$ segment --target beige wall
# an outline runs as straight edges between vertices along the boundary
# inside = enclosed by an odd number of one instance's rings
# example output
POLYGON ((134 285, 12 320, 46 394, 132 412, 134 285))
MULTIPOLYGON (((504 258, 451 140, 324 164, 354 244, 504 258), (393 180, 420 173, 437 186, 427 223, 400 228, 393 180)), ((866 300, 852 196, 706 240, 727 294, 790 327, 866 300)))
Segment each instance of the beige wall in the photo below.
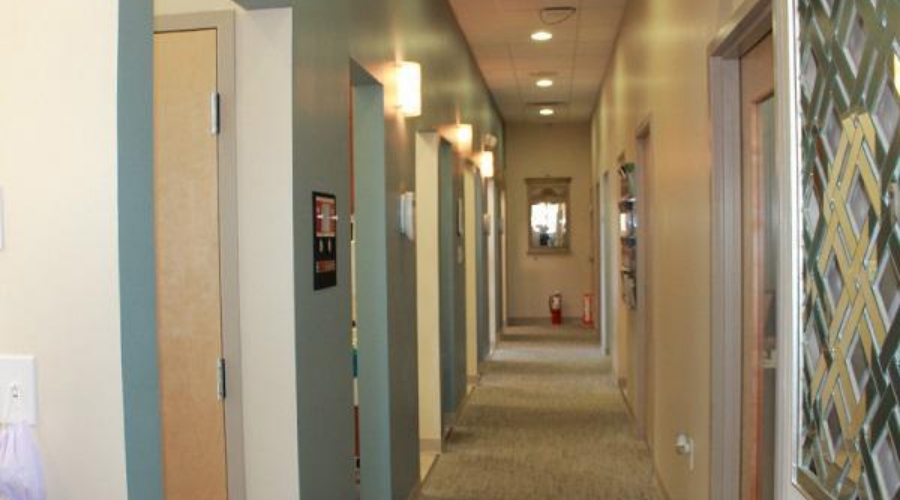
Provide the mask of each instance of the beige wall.
POLYGON ((229 10, 235 11, 236 94, 239 243, 239 261, 244 435, 247 499, 299 499, 297 435, 297 398, 295 376, 292 187, 292 119, 290 107, 283 104, 291 102, 292 28, 291 8, 246 12, 228 0, 155 0, 155 13, 160 15, 229 10))
POLYGON ((564 298, 564 316, 581 318, 582 313, 582 295, 593 290, 593 279, 590 271, 594 250, 590 213, 593 203, 591 193, 591 124, 561 125, 538 125, 512 124, 507 127, 507 169, 505 174, 507 199, 508 291, 508 318, 549 318, 548 297, 555 291, 561 291, 564 298), (572 177, 570 195, 572 208, 570 224, 570 254, 549 256, 528 255, 528 209, 525 179, 536 177, 572 177))
POLYGON ((417 270, 418 385, 419 409, 419 435, 421 439, 440 444, 442 429, 441 398, 440 333, 440 272, 439 221, 439 159, 441 138, 435 133, 416 135, 416 198, 415 229, 417 270))
MULTIPOLYGON (((656 169, 648 177, 653 215, 649 228, 653 280, 651 321, 656 327, 652 334, 654 372, 652 402, 657 416, 652 424, 656 441, 653 454, 661 478, 673 500, 700 500, 709 498, 710 357, 710 172, 711 164, 707 70, 707 46, 739 2, 735 0, 635 0, 630 2, 602 93, 594 124, 597 153, 594 164, 596 175, 614 167, 622 150, 630 162, 636 157, 635 134, 642 121, 650 120, 656 169), (674 438, 681 430, 693 435, 696 445, 696 469, 690 472, 687 459, 674 455, 674 438)), ((620 301, 618 339, 632 337, 633 321, 620 301)), ((618 349, 620 366, 627 364, 628 354, 618 349)))
POLYGON ((481 221, 477 212, 476 201, 476 189, 480 189, 481 179, 472 170, 467 169, 463 176, 465 235, 464 239, 465 251, 466 285, 466 345, 467 375, 471 381, 479 374, 478 359, 478 302, 477 281, 478 277, 477 260, 477 242, 476 231, 481 230, 481 221))
POLYGON ((0 251, 0 353, 36 355, 38 375, 38 436, 43 449, 49 498, 73 500, 126 499, 123 402, 121 376, 117 200, 117 131, 116 109, 118 1, 94 0, 87 3, 50 0, 43 2, 6 2, 0 21, 0 59, 3 63, 0 93, 0 186, 5 196, 5 248, 0 251))

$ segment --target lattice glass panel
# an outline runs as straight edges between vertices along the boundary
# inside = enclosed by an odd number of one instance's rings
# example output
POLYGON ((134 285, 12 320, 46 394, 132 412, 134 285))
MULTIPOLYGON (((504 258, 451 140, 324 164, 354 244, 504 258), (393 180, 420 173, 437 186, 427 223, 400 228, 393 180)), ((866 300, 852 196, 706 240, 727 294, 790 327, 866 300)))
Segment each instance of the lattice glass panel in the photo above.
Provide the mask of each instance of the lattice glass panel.
POLYGON ((797 0, 801 38, 798 56, 802 115, 803 203, 803 308, 802 403, 799 483, 815 499, 853 499, 892 500, 900 498, 900 328, 897 321, 900 297, 900 234, 892 192, 900 172, 900 97, 893 69, 900 45, 900 0, 797 0))

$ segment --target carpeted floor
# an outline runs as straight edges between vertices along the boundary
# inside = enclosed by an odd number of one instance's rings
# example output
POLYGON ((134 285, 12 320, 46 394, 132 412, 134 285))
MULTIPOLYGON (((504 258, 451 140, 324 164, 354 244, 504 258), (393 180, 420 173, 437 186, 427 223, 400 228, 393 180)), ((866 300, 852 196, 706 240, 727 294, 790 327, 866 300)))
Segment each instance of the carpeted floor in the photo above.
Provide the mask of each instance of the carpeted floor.
POLYGON ((423 489, 423 500, 656 500, 649 456, 646 446, 634 437, 627 411, 613 382, 610 363, 603 357, 591 332, 569 328, 561 331, 528 327, 508 331, 469 401, 423 489))

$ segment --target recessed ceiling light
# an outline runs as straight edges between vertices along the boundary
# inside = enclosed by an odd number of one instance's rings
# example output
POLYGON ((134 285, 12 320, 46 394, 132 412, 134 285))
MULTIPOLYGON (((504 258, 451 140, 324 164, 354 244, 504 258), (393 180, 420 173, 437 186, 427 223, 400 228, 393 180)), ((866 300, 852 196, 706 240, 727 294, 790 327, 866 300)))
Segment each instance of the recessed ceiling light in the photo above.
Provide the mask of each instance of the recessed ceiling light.
POLYGON ((551 108, 543 108, 538 112, 543 116, 552 116, 555 114, 555 110, 551 108))
POLYGON ((554 37, 551 32, 540 30, 542 31, 537 31, 531 34, 531 40, 538 42, 545 42, 550 40, 554 37))
POLYGON ((547 78, 543 78, 536 81, 536 86, 542 88, 547 88, 552 87, 554 83, 551 79, 547 78))

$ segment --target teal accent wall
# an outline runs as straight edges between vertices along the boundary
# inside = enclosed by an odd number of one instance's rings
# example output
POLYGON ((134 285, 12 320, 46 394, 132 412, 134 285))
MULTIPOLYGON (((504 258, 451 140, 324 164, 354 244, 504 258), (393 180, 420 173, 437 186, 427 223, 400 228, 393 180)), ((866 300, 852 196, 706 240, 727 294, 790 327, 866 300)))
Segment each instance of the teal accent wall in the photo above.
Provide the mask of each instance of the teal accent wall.
POLYGON ((484 215, 487 211, 487 200, 485 182, 480 176, 476 176, 476 194, 475 198, 476 210, 476 273, 477 281, 476 285, 477 301, 477 335, 478 359, 480 363, 486 360, 490 352, 488 297, 488 277, 487 254, 488 237, 484 230, 484 215))
POLYGON ((153 213, 153 17, 151 0, 120 0, 119 5, 118 103, 118 211, 122 361, 127 482, 129 500, 162 500, 162 484, 161 433, 157 360, 154 228, 153 213))
POLYGON ((385 180, 384 109, 384 91, 380 85, 367 84, 353 88, 355 174, 357 189, 356 229, 359 350, 359 384, 361 455, 361 496, 366 499, 391 498, 392 484, 392 455, 395 435, 391 424, 392 400, 397 396, 391 392, 390 339, 388 311, 387 239, 398 235, 392 231, 385 231, 390 224, 387 218, 389 201, 385 180))
MULTIPOLYGON (((398 196, 415 187, 415 133, 462 121, 474 125, 476 134, 500 131, 503 124, 447 1, 347 0, 311 1, 293 0, 293 146, 296 337, 300 490, 303 500, 355 499, 352 471, 353 464, 351 316, 349 271, 350 111, 351 60, 383 87, 388 102, 393 94, 393 63, 407 59, 423 64, 423 116, 404 119, 394 114, 389 101, 382 134, 373 131, 372 140, 382 139, 385 166, 383 184, 369 186, 357 196, 384 196, 384 214, 368 214, 375 225, 384 223, 384 261, 376 264, 384 269, 384 317, 376 316, 383 328, 364 341, 367 329, 360 323, 360 372, 374 366, 377 379, 361 381, 361 411, 374 416, 361 450, 363 500, 407 499, 419 482, 417 371, 415 244, 397 234, 398 196), (338 196, 338 287, 315 292, 312 288, 312 190, 338 196)), ((246 9, 285 5, 285 0, 238 0, 246 9)))
POLYGON ((441 143, 439 167, 440 275, 440 283, 441 361, 442 413, 446 415, 455 413, 464 399, 466 390, 466 320, 465 285, 465 270, 464 263, 459 263, 457 253, 464 241, 458 232, 458 212, 459 202, 462 198, 462 171, 458 168, 456 156, 448 145, 441 143))

